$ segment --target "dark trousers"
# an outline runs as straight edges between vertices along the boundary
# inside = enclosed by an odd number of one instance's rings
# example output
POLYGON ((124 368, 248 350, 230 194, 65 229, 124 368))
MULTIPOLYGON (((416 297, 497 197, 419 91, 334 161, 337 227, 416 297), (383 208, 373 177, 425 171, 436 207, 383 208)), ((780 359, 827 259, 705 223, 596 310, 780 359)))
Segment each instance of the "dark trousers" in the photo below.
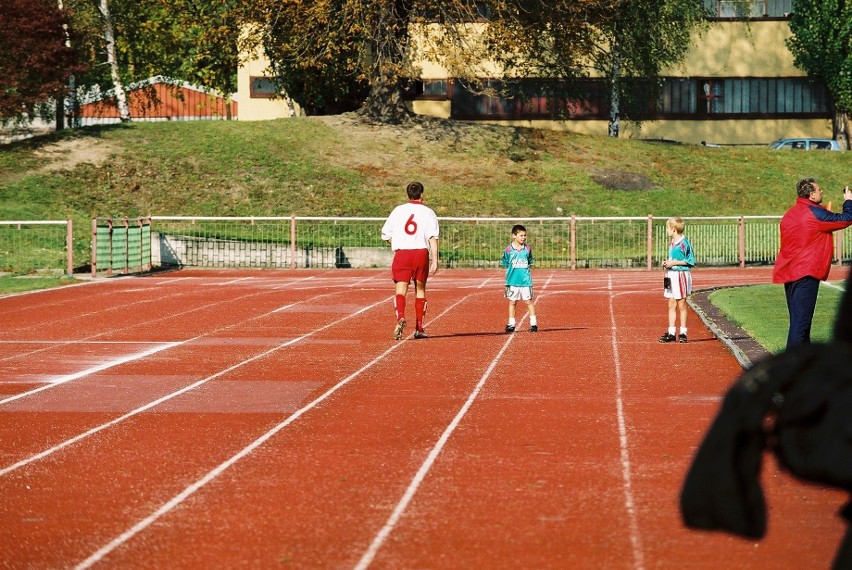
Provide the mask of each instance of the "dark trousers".
POLYGON ((787 349, 800 344, 809 344, 813 317, 819 289, 819 280, 811 276, 807 276, 784 284, 786 298, 790 321, 787 342, 787 349))

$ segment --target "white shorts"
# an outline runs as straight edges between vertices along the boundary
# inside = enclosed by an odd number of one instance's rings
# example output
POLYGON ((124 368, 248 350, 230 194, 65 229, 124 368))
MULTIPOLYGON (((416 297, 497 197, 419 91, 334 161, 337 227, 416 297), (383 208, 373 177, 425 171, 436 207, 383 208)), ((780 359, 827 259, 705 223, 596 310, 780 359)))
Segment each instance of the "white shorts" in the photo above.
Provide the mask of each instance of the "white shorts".
POLYGON ((669 278, 671 283, 671 288, 664 288, 664 297, 674 299, 684 299, 692 293, 692 278, 691 271, 676 271, 670 270, 665 273, 665 277, 669 278))
POLYGON ((521 300, 528 301, 533 299, 533 292, 531 286, 506 286, 504 296, 511 301, 516 301, 521 300))

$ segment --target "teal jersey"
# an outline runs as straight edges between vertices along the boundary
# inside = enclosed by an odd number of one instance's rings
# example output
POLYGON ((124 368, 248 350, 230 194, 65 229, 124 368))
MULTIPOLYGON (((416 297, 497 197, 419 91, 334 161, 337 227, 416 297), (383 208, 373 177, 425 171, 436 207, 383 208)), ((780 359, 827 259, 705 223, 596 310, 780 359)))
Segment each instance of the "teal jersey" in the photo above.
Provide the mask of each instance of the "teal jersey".
POLYGON ((504 250, 500 264, 507 268, 506 277, 506 286, 532 287, 532 281, 530 269, 534 262, 531 247, 525 244, 520 250, 516 250, 511 243, 504 250))
POLYGON ((668 268, 673 271, 689 271, 695 264, 694 252, 690 242, 685 236, 678 243, 670 243, 669 250, 669 258, 678 261, 685 261, 687 265, 678 265, 668 268))

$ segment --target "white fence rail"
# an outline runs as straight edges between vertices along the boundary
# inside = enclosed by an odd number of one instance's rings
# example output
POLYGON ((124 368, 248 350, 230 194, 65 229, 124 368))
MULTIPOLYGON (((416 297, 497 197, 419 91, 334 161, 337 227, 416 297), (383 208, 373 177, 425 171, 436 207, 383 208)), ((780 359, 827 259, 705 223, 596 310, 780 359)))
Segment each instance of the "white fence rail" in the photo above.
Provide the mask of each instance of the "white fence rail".
MULTIPOLYGON (((180 217, 152 216, 152 262, 153 266, 297 268, 389 267, 392 259, 390 248, 379 237, 384 218, 304 217, 180 217)), ((473 218, 440 217, 439 257, 442 267, 497 267, 504 247, 509 243, 511 226, 517 223, 525 225, 538 267, 563 268, 654 268, 668 255, 668 239, 665 232, 666 217, 643 217, 473 218)), ((773 263, 779 247, 779 216, 729 216, 725 217, 686 217, 686 234, 693 244, 698 264, 710 266, 741 266, 773 263)), ((836 262, 842 263, 844 251, 850 251, 849 237, 843 232, 836 241, 836 262)))
MULTIPOLYGON (((74 248, 85 259, 91 258, 91 273, 115 265, 115 243, 100 243, 115 232, 100 232, 100 223, 107 220, 110 226, 138 227, 145 238, 150 231, 150 244, 140 248, 141 260, 122 269, 123 273, 153 267, 266 268, 352 268, 389 267, 393 258, 389 246, 379 238, 384 218, 330 217, 209 217, 153 216, 147 219, 94 219, 91 244, 73 240, 72 221, 0 221, 0 271, 24 273, 47 269, 73 273, 74 248)), ((441 217, 439 248, 442 267, 496 267, 516 222, 526 226, 539 268, 655 268, 667 256, 666 217, 650 216, 640 217, 476 218, 441 217)), ((694 246, 698 265, 710 266, 772 265, 780 245, 779 216, 728 216, 724 217, 685 217, 687 234, 694 246)), ((841 266, 852 250, 852 232, 835 232, 835 262, 841 266)))

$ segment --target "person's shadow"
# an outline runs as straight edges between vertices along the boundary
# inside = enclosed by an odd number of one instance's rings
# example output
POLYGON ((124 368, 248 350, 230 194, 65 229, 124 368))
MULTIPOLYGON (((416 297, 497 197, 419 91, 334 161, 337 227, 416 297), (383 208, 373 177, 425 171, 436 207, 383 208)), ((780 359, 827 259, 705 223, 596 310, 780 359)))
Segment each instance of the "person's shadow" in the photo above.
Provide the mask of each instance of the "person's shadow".
MULTIPOLYGON (((428 339, 467 337, 484 337, 495 336, 522 335, 529 332, 524 329, 520 329, 511 334, 504 331, 482 331, 462 332, 443 334, 429 334, 428 339)), ((529 333, 530 334, 545 334, 554 332, 584 330, 588 330, 588 327, 555 327, 551 328, 539 328, 537 333, 529 333)))

